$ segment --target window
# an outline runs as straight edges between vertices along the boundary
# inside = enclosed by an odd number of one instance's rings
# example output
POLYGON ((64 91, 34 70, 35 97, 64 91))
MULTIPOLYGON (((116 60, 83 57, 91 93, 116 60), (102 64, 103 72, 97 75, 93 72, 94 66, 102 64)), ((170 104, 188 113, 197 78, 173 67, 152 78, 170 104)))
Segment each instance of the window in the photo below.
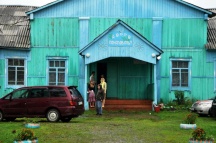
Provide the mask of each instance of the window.
POLYGON ((48 89, 44 88, 39 88, 35 89, 31 89, 31 91, 29 93, 28 98, 40 98, 49 97, 49 94, 48 89))
POLYGON ((65 85, 66 71, 66 62, 63 60, 49 60, 49 74, 48 72, 49 76, 48 75, 49 80, 47 81, 49 81, 49 85, 65 85))
POLYGON ((66 97, 67 96, 63 88, 50 88, 49 92, 50 90, 50 97, 66 97))
POLYGON ((26 90, 28 89, 20 89, 22 90, 18 90, 14 92, 13 91, 12 99, 19 99, 26 98, 26 95, 28 91, 26 90))
POLYGON ((171 89, 176 90, 189 90, 190 86, 190 75, 191 77, 190 73, 191 69, 189 68, 191 67, 190 64, 191 64, 190 60, 171 60, 171 89))
POLYGON ((7 62, 8 67, 7 70, 8 73, 7 78, 7 82, 8 86, 24 85, 25 85, 25 60, 23 59, 8 59, 7 62))

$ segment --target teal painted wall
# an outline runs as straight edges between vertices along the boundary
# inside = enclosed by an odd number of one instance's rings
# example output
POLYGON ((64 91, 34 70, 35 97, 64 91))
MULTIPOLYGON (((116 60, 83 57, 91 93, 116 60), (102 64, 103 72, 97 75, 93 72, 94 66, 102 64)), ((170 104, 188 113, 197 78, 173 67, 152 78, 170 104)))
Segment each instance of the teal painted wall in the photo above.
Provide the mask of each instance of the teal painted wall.
POLYGON ((5 90, 5 67, 4 69, 5 65, 5 60, 0 60, 0 68, 1 66, 0 71, 0 87, 1 85, 0 92, 0 96, 1 98, 4 94, 5 96, 7 92, 5 90))
POLYGON ((188 48, 192 47, 199 48, 204 48, 204 44, 206 44, 207 36, 207 22, 202 19, 164 19, 163 22, 163 28, 162 41, 162 45, 163 49, 168 47, 169 48, 188 48))
POLYGON ((68 56, 67 62, 68 60, 68 68, 67 66, 68 72, 68 76, 66 77, 68 81, 67 85, 78 85, 78 74, 79 70, 78 63, 78 48, 32 48, 31 51, 31 59, 28 63, 28 85, 47 85, 46 76, 47 78, 47 66, 48 68, 47 61, 47 57, 60 57, 67 58, 68 56))
MULTIPOLYGON (((132 59, 129 60, 125 59, 120 59, 118 63, 118 70, 119 68, 118 75, 118 80, 116 88, 117 86, 118 88, 118 97, 121 99, 147 99, 148 95, 147 94, 147 87, 150 83, 151 85, 151 68, 150 64, 142 62, 140 63, 136 63, 136 60, 132 59)), ((111 89, 113 88, 112 86, 111 89)))
MULTIPOLYGON (((152 41, 152 19, 148 19, 134 18, 123 19, 125 18, 121 19, 123 21, 130 26, 135 30, 137 31, 147 39, 147 40, 152 41)), ((90 21, 90 38, 89 36, 90 41, 91 41, 98 36, 115 23, 120 18, 91 18, 90 21)))
POLYGON ((43 47, 76 47, 78 46, 79 36, 79 31, 78 18, 38 18, 31 21, 31 46, 34 47, 38 47, 36 46, 43 47))
POLYGON ((67 58, 68 65, 67 70, 68 68, 67 79, 67 85, 78 85, 78 75, 79 69, 78 65, 79 65, 78 61, 79 57, 78 52, 79 48, 78 45, 79 37, 79 33, 78 18, 36 18, 31 23, 31 46, 32 44, 31 53, 31 61, 28 62, 28 85, 47 85, 47 57, 52 57, 67 58), (38 63, 42 63, 39 66, 38 63))
POLYGON ((206 22, 202 19, 165 19, 163 22, 163 30, 162 49, 164 52, 161 59, 161 89, 161 98, 166 102, 170 101, 175 99, 174 91, 170 91, 170 58, 188 58, 192 59, 191 66, 191 91, 185 91, 185 95, 191 99, 196 100, 206 99, 210 98, 214 96, 214 67, 213 63, 207 62, 206 51, 204 46, 207 41, 207 27, 206 22))
MULTIPOLYGON (((167 102, 175 98, 173 91, 170 91, 170 57, 192 58, 192 72, 191 91, 185 91, 185 95, 194 99, 206 99, 212 97, 214 94, 214 67, 213 63, 205 61, 207 60, 205 47, 207 36, 207 27, 206 22, 202 19, 163 19, 162 48, 164 52, 161 59, 161 84, 160 90, 162 99, 167 102)), ((78 85, 79 62, 78 64, 79 34, 78 30, 79 28, 79 23, 78 18, 35 18, 31 23, 31 57, 28 61, 28 85, 47 85, 46 76, 46 70, 47 66, 46 59, 49 56, 64 57, 68 57, 68 85, 78 85)), ((152 19, 148 18, 146 19, 136 18, 138 19, 129 18, 127 19, 121 19, 126 23, 136 30, 150 41, 152 41, 152 19)), ((90 30, 89 41, 91 41, 117 21, 117 18, 90 18, 90 30)), ((123 76, 128 76, 125 71, 119 72, 118 77, 121 89, 127 88, 127 80, 123 76)), ((4 69, 0 68, 0 75, 1 78, 0 83, 2 87, 0 90, 1 95, 12 90, 10 89, 4 89, 5 80, 4 82, 5 75, 4 69)), ((133 78, 133 88, 137 88, 136 85, 142 82, 145 83, 144 88, 149 82, 149 76, 146 80, 133 78)), ((116 90, 120 98, 128 97, 133 92, 137 92, 132 90, 127 93, 122 90, 116 90)), ((4 60, 0 60, 0 66, 4 68, 4 60)), ((122 64, 121 69, 127 69, 127 65, 122 64)), ((140 92, 141 94, 146 93, 142 88, 136 95, 140 92)), ((145 73, 149 73, 143 69, 140 69, 145 73)), ((131 75, 134 76, 146 76, 144 75, 131 75)), ((140 98, 139 96, 135 96, 132 98, 140 98)), ((112 70, 108 72, 113 72, 112 70)))

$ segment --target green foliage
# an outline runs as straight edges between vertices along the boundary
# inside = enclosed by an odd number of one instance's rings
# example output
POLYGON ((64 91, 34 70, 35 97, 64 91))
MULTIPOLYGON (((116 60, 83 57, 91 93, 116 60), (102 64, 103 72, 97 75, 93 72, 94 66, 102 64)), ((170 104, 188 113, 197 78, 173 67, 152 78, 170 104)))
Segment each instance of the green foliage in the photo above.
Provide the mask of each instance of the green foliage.
POLYGON ((177 104, 180 105, 184 104, 185 103, 184 92, 182 91, 176 91, 174 92, 175 96, 176 100, 177 98, 177 104))
POLYGON ((198 116, 196 113, 189 113, 189 115, 188 113, 184 119, 183 123, 188 124, 195 124, 196 120, 198 116))
POLYGON ((204 141, 205 140, 212 141, 215 139, 211 136, 207 137, 205 130, 201 128, 199 128, 195 129, 192 133, 192 138, 193 140, 204 141))
POLYGON ((24 118, 24 124, 29 123, 39 123, 39 118, 28 118, 24 117, 23 120, 24 118))
POLYGON ((175 91, 175 95, 176 99, 168 102, 169 103, 163 104, 166 106, 164 106, 165 108, 163 109, 168 110, 189 110, 189 109, 193 103, 193 101, 187 97, 184 97, 184 92, 182 91, 175 91))
MULTIPOLYGON (((22 129, 21 132, 18 133, 14 140, 18 141, 27 140, 32 140, 37 138, 34 136, 34 132, 30 129, 22 129)), ((16 133, 16 130, 13 130, 12 133, 16 133)))

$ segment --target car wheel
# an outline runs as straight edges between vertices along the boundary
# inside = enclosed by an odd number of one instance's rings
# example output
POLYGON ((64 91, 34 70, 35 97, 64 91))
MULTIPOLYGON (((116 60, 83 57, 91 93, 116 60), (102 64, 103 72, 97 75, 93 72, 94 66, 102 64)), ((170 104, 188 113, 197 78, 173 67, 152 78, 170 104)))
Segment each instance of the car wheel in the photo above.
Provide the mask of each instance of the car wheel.
POLYGON ((211 109, 209 109, 208 115, 211 117, 213 117, 213 115, 211 109))
POLYGON ((60 119, 62 120, 60 121, 64 122, 68 122, 73 118, 71 117, 64 117, 60 119))
POLYGON ((1 110, 0 113, 0 121, 3 121, 3 114, 1 110))
POLYGON ((200 117, 206 117, 208 115, 204 114, 199 114, 200 117))
POLYGON ((47 113, 47 120, 51 122, 55 122, 59 121, 60 115, 58 110, 54 109, 50 109, 47 113))

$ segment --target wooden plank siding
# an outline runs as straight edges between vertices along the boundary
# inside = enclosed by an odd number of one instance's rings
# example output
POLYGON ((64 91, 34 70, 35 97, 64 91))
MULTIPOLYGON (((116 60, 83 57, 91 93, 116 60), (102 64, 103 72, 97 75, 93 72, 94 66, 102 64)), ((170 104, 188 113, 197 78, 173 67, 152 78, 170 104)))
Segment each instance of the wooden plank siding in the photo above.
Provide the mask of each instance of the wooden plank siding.
POLYGON ((202 19, 163 19, 163 30, 162 49, 164 52, 162 56, 161 62, 161 84, 164 85, 160 88, 161 92, 161 98, 166 102, 170 101, 175 99, 174 91, 170 90, 170 69, 171 67, 170 58, 188 58, 192 59, 191 80, 191 91, 185 91, 185 94, 188 98, 196 100, 201 99, 206 99, 210 98, 214 96, 214 67, 213 62, 208 62, 207 59, 206 51, 204 47, 207 41, 207 26, 206 22, 202 19))
POLYGON ((31 46, 34 47, 59 47, 64 48, 62 47, 73 48, 77 48, 79 44, 78 45, 79 37, 78 39, 79 31, 78 18, 38 18, 31 22, 31 46))
POLYGON ((190 49, 193 48, 198 48, 203 49, 207 41, 207 22, 200 18, 195 19, 183 18, 177 19, 179 18, 175 18, 173 19, 164 19, 163 22, 163 26, 162 45, 163 49, 168 48, 177 48, 175 49, 184 48, 190 49))
POLYGON ((78 52, 78 48, 32 48, 31 56, 31 60, 28 64, 28 85, 46 85, 48 84, 47 81, 48 76, 47 69, 48 66, 47 57, 65 57, 69 59, 67 59, 68 64, 67 71, 68 69, 67 80, 66 85, 78 85, 78 78, 79 66, 77 62, 78 60, 79 55, 77 54, 78 52), (73 57, 71 58, 68 57, 73 57))
MULTIPOLYGON (((122 100, 146 100, 150 99, 154 101, 162 99, 165 103, 175 99, 174 92, 171 88, 171 58, 186 59, 190 59, 191 67, 191 82, 191 87, 184 91, 186 96, 192 99, 207 99, 213 96, 215 88, 214 82, 214 60, 209 61, 209 57, 204 46, 207 42, 207 20, 209 12, 201 8, 183 2, 178 0, 65 0, 42 7, 37 10, 26 13, 30 16, 31 30, 31 47, 30 54, 22 55, 27 61, 27 85, 47 85, 48 61, 49 57, 60 58, 65 58, 67 63, 66 80, 66 85, 81 85, 82 93, 86 100, 86 83, 90 72, 97 69, 97 64, 104 61, 107 65, 107 73, 108 91, 113 98, 117 97, 122 100), (137 41, 136 45, 128 46, 108 46, 107 33, 111 33, 113 29, 130 33, 137 41), (162 58, 158 61, 152 54, 157 53, 155 49, 164 50, 159 52, 162 58), (100 42, 108 47, 106 51, 102 49, 98 50, 100 42), (135 60, 141 60, 146 63, 142 65, 137 65, 132 62, 135 60), (118 20, 123 21, 122 23, 110 28, 118 20), (84 57, 87 52, 91 52, 91 58, 84 57), (149 85, 154 92, 149 95, 149 85), (137 52, 140 46, 143 51, 137 52), (114 84, 110 84, 108 80, 112 80, 114 84), (85 53, 79 52, 85 49, 85 53), (118 58, 111 62, 109 62, 115 58, 118 58), (113 78, 108 76, 113 74, 113 78), (109 27, 111 30, 106 31, 109 27), (160 99, 152 99, 156 97, 160 99), (118 83, 118 86, 114 86, 118 83)), ((0 53, 0 66, 6 67, 4 64, 8 55, 12 58, 17 56, 11 53, 7 55, 0 53)), ((5 70, 0 69, 0 77, 6 78, 5 70)), ((11 89, 6 89, 0 88, 0 94, 11 91, 11 89)), ((212 54, 210 58, 214 59, 216 54, 212 54)), ((110 101, 111 105, 118 101, 110 101)), ((5 80, 0 82, 1 84, 5 84, 5 80)), ((119 101, 124 105, 126 101, 119 101)))
MULTIPOLYGON (((137 31, 147 39, 147 40, 152 41, 152 19, 146 18, 127 18, 122 18, 120 19, 126 23, 126 24, 130 25, 133 29, 137 31)), ((94 38, 95 38, 102 33, 116 22, 119 18, 91 18, 90 21, 90 36, 89 38, 91 42, 94 38)))

